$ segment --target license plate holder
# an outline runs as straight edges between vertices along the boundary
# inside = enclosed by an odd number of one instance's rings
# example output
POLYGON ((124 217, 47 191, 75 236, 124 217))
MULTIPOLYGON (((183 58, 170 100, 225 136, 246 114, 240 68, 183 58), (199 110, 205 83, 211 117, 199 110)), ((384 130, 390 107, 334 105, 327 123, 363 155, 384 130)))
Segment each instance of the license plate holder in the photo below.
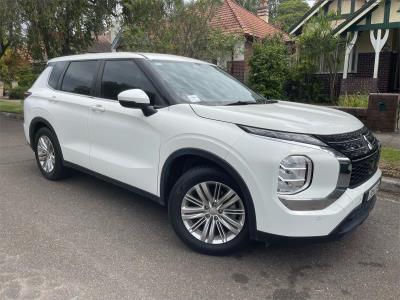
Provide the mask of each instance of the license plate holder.
POLYGON ((380 178, 366 193, 365 191, 363 202, 369 202, 378 192, 380 187, 381 181, 381 179, 380 178))

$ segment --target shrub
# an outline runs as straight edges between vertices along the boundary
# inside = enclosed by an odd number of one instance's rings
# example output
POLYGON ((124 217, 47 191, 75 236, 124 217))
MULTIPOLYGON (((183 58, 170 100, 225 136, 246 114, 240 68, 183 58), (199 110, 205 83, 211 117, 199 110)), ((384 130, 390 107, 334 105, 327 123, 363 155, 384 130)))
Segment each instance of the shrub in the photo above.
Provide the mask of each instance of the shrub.
POLYGON ((262 43, 254 43, 253 55, 249 62, 250 67, 251 67, 249 79, 249 83, 252 88, 264 96, 270 98, 283 98, 284 85, 289 69, 289 59, 288 50, 281 37, 272 37, 274 38, 267 39, 262 43))
POLYGON ((10 90, 9 94, 9 98, 12 99, 23 99, 24 97, 24 93, 30 88, 26 86, 19 86, 10 90))
POLYGON ((338 105, 344 107, 357 107, 366 108, 368 107, 369 97, 368 95, 364 95, 359 94, 355 95, 348 95, 340 96, 339 100, 338 105))
POLYGON ((291 101, 299 101, 304 102, 319 103, 325 101, 330 98, 323 94, 323 84, 319 78, 314 75, 310 70, 310 66, 304 61, 300 62, 297 62, 292 68, 288 74, 287 80, 285 84, 285 96, 291 101))

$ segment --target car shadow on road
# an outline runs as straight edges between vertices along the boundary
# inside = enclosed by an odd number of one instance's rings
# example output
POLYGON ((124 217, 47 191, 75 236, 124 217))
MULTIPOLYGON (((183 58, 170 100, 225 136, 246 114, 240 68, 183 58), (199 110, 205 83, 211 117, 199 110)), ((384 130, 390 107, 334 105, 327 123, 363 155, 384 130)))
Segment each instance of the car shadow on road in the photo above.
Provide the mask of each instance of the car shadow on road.
MULTIPOLYGON (((149 199, 136 194, 113 184, 83 173, 74 170, 69 178, 65 179, 64 183, 70 185, 77 185, 81 189, 88 190, 90 194, 99 195, 90 201, 100 202, 100 207, 108 207, 113 206, 114 211, 122 208, 127 214, 132 213, 132 222, 141 221, 139 226, 135 225, 135 230, 154 228, 156 229, 151 236, 155 239, 165 238, 166 233, 169 237, 169 242, 181 245, 182 251, 193 251, 186 248, 174 234, 169 224, 167 208, 149 199)), ((327 251, 340 245, 347 244, 348 237, 342 240, 333 242, 319 242, 318 240, 298 239, 294 240, 288 239, 284 239, 270 243, 250 241, 247 247, 238 253, 230 256, 238 261, 245 260, 252 256, 273 255, 277 257, 293 256, 300 252, 312 253, 314 257, 328 255, 327 251)))

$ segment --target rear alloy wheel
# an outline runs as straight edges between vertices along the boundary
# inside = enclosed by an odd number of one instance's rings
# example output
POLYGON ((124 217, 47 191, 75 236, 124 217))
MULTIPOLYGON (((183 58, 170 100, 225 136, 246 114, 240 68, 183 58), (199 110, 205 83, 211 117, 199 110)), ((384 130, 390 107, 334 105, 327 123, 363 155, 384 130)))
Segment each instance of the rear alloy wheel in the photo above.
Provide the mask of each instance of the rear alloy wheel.
POLYGON ((55 152, 53 144, 47 136, 44 135, 39 138, 37 148, 39 163, 44 172, 49 173, 50 173, 54 170, 55 164, 55 152))
POLYGON ((235 182, 226 174, 220 170, 208 167, 198 167, 187 172, 177 181, 171 192, 169 200, 169 213, 171 222, 176 233, 184 242, 192 248, 202 253, 214 255, 225 255, 233 252, 245 245, 248 238, 248 232, 246 206, 245 198, 243 199, 235 182))
POLYGON ((66 173, 66 169, 63 165, 63 160, 61 150, 56 136, 49 128, 44 127, 39 129, 35 136, 34 142, 35 148, 34 146, 37 164, 43 176, 50 180, 58 180, 65 177, 66 173))

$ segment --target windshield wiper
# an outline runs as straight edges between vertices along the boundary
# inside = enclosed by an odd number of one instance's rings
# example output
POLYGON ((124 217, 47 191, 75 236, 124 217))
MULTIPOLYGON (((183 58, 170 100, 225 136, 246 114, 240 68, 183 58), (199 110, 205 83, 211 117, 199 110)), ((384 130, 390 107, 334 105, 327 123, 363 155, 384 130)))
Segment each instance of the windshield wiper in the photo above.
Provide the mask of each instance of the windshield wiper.
POLYGON ((235 102, 234 102, 226 104, 226 106, 244 105, 258 104, 256 103, 258 102, 252 101, 237 101, 235 102))
POLYGON ((279 100, 269 99, 261 99, 256 102, 259 104, 271 104, 279 102, 277 101, 279 100))

